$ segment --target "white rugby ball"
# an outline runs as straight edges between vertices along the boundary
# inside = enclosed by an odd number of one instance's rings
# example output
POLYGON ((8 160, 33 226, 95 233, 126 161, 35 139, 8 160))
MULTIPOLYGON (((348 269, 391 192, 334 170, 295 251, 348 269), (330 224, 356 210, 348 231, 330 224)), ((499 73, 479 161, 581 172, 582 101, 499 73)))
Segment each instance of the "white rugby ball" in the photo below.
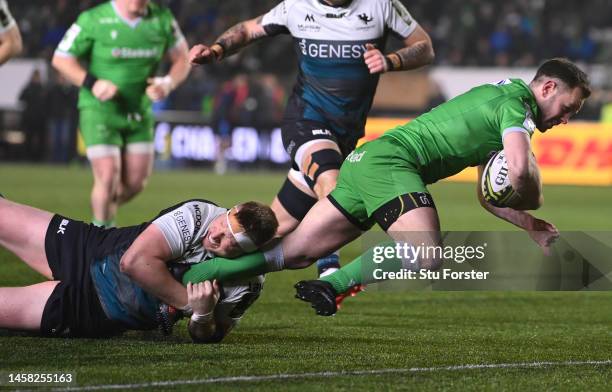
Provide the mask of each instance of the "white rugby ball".
POLYGON ((509 175, 507 162, 503 150, 494 154, 489 160, 485 166, 481 181, 481 190, 486 201, 497 207, 509 207, 515 204, 519 199, 519 195, 515 193, 511 185, 509 175))

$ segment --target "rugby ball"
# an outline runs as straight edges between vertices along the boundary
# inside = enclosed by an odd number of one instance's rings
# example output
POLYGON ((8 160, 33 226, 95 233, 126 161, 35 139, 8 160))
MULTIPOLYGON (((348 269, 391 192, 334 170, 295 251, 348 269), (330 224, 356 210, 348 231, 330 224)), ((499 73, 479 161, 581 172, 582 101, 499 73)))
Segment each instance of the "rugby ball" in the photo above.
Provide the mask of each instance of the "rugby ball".
POLYGON ((481 181, 481 190, 485 200, 496 207, 510 207, 519 201, 519 195, 513 190, 510 181, 507 162, 503 150, 494 154, 489 160, 485 166, 481 181))

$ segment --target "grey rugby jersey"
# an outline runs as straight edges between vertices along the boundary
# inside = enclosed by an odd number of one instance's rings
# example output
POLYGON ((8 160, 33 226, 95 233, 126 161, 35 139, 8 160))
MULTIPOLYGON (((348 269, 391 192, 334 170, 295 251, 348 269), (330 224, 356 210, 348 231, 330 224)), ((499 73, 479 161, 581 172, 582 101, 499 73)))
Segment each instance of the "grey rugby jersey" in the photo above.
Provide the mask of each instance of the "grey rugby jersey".
POLYGON ((285 0, 263 16, 262 25, 268 35, 289 34, 293 36, 299 63, 299 75, 285 117, 290 120, 306 119, 326 123, 336 134, 362 137, 364 131, 365 121, 373 100, 378 81, 380 75, 371 75, 363 59, 367 42, 376 45, 382 52, 388 34, 393 33, 403 39, 409 36, 417 27, 417 23, 399 0, 353 0, 347 7, 335 7, 324 4, 321 0, 285 0))
POLYGON ((183 203, 168 210, 163 211, 161 215, 151 222, 161 230, 170 248, 172 257, 171 262, 192 264, 215 256, 203 247, 202 240, 207 233, 209 226, 217 216, 225 214, 227 209, 215 205, 201 200, 192 200, 183 203))

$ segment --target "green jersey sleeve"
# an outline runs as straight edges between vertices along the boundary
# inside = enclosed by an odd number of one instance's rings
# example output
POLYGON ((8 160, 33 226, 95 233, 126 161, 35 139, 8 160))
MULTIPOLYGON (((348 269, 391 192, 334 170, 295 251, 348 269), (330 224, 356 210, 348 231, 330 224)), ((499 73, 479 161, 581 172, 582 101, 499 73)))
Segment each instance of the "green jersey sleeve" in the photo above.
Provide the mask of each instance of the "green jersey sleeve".
POLYGON ((62 54, 78 57, 83 57, 88 55, 91 51, 94 41, 92 31, 92 22, 88 12, 83 12, 67 31, 58 46, 56 52, 62 54))
POLYGON ((507 134, 513 132, 521 132, 527 134, 530 138, 536 129, 532 111, 528 104, 517 98, 511 98, 501 104, 497 111, 502 139, 507 134))

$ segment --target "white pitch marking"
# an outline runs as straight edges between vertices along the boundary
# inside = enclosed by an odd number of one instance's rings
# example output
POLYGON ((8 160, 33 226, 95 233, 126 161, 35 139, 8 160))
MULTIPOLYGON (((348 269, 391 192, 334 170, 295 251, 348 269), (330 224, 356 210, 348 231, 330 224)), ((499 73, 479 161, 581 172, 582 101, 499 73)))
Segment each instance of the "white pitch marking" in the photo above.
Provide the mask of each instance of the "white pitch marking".
POLYGON ((117 384, 99 385, 53 389, 51 391, 91 391, 102 390, 133 389, 155 387, 187 385, 196 385, 220 383, 247 382, 252 382, 278 380, 306 378, 323 378, 353 376, 413 373, 444 371, 455 371, 481 369, 526 368, 531 368, 563 366, 606 365, 612 365, 612 360, 589 361, 541 362, 511 363, 476 364, 459 365, 435 367, 393 368, 385 369, 363 370, 332 372, 318 372, 287 374, 281 374, 254 376, 238 376, 203 379, 160 381, 136 384, 117 384))

